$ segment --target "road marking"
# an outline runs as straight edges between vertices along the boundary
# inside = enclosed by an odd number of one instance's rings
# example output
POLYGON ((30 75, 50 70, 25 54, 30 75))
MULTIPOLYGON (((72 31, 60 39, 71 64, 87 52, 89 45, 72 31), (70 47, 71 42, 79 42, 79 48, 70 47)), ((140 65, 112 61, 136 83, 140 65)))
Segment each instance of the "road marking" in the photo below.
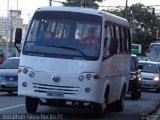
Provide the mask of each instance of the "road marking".
POLYGON ((20 104, 18 105, 12 106, 0 109, 0 112, 3 111, 15 108, 20 107, 26 105, 24 104, 20 104))

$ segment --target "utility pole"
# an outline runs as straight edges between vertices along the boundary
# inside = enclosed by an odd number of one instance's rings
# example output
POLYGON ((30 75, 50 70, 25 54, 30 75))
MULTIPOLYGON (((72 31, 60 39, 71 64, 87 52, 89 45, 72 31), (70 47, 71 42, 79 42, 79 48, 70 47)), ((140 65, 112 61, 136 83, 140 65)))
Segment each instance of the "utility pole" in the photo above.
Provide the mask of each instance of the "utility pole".
POLYGON ((52 0, 49 0, 49 6, 52 6, 52 0))
POLYGON ((126 0, 125 11, 125 17, 128 21, 128 0, 126 0))
POLYGON ((8 58, 8 47, 9 33, 9 0, 7 2, 7 23, 6 36, 6 45, 5 48, 6 46, 5 51, 5 57, 8 58))
POLYGON ((17 12, 18 10, 18 0, 17 1, 17 12))
POLYGON ((27 15, 28 17, 28 21, 30 21, 30 15, 31 17, 30 11, 27 15))
MULTIPOLYGON (((13 32, 13 28, 12 23, 13 25, 12 14, 12 9, 10 12, 10 40, 9 44, 10 42, 9 47, 11 49, 12 48, 12 44, 13 32)), ((9 50, 9 51, 10 51, 10 50, 9 50)))

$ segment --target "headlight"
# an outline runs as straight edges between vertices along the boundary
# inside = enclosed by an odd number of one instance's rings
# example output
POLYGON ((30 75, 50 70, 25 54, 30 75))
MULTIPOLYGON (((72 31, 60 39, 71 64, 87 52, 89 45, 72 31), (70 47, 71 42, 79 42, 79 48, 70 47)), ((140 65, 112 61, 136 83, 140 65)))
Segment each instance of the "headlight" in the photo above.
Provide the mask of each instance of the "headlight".
POLYGON ((152 79, 155 81, 159 81, 159 76, 158 78, 157 76, 152 79))
POLYGON ((86 78, 82 75, 80 77, 79 75, 79 80, 82 81, 86 78))
POLYGON ((24 74, 27 74, 29 70, 27 69, 29 68, 24 68, 23 71, 24 74))
POLYGON ((19 66, 18 73, 22 73, 28 75, 30 77, 35 77, 35 73, 36 74, 34 70, 32 68, 26 67, 22 67, 20 68, 19 66))
POLYGON ((80 82, 81 81, 86 80, 99 80, 100 79, 100 75, 96 73, 90 73, 92 72, 88 73, 90 72, 86 73, 82 73, 79 77, 80 82))
POLYGON ((87 74, 86 77, 87 80, 89 80, 93 77, 92 76, 91 74, 87 74))
POLYGON ((139 77, 138 80, 141 81, 142 79, 142 77, 139 77))

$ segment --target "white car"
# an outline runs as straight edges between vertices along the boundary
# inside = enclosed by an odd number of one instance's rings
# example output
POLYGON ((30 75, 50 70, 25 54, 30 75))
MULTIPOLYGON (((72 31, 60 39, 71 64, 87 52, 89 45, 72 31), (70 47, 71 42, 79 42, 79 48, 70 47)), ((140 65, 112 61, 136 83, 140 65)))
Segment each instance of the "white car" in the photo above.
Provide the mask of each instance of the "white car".
POLYGON ((1 64, 0 69, 0 91, 3 92, 8 92, 10 94, 14 92, 15 91, 17 91, 18 83, 18 74, 17 70, 19 66, 19 57, 12 57, 7 59, 1 64))
POLYGON ((160 63, 156 62, 148 61, 139 61, 139 64, 143 66, 143 69, 141 69, 142 81, 142 88, 147 89, 156 89, 157 92, 160 92, 160 63))

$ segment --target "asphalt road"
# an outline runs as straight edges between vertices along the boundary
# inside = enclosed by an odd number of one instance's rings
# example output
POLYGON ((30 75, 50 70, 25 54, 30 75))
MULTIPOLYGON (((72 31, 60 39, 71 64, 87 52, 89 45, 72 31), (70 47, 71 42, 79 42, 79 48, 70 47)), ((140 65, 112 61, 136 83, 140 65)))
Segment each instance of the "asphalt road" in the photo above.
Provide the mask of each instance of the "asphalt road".
MULTIPOLYGON (((0 93, 0 118, 4 120, 13 119, 17 118, 18 119, 26 119, 30 120, 37 119, 66 119, 70 120, 79 119, 94 119, 93 115, 91 110, 78 109, 74 108, 59 108, 44 106, 39 106, 38 109, 37 113, 33 115, 29 114, 27 114, 25 107, 25 98, 21 96, 17 96, 16 94, 10 95, 7 94, 9 93, 0 93)), ((126 96, 125 105, 123 112, 107 111, 105 116, 101 118, 95 118, 95 120, 100 120, 98 119, 105 120, 147 120, 142 118, 144 118, 154 117, 158 118, 158 114, 156 113, 155 112, 160 104, 160 93, 150 92, 142 92, 142 96, 141 99, 137 100, 131 100, 129 95, 126 96), (150 113, 153 113, 151 117, 150 113), (157 114, 155 115, 153 116, 153 114, 157 114)))

